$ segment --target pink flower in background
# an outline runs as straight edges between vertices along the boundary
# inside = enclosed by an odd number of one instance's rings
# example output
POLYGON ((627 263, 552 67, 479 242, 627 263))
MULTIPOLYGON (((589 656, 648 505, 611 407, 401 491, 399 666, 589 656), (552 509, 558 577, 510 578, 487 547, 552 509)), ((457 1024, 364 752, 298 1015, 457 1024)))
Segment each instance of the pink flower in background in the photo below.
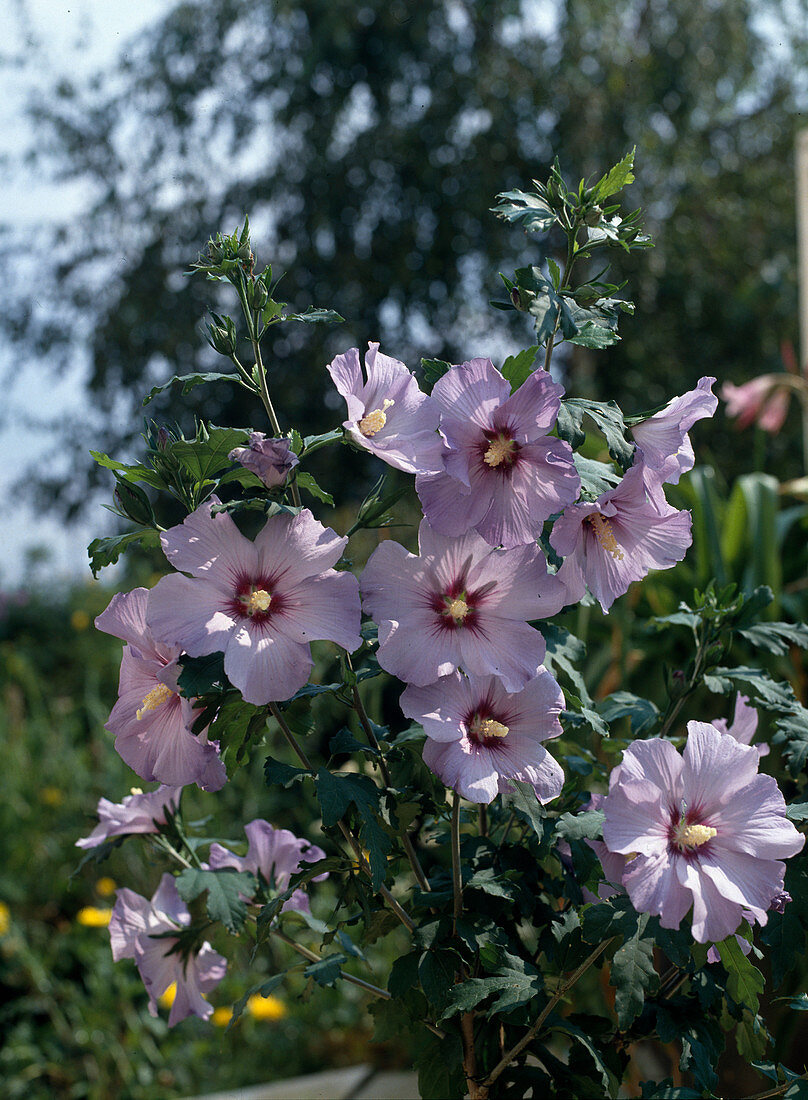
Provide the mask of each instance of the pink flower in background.
MULTIPOLYGON (((749 706, 749 698, 737 692, 734 709, 732 723, 723 718, 713 719, 711 724, 723 733, 728 733, 740 743, 749 746, 757 729, 758 723, 758 711, 753 707, 749 706)), ((758 744, 753 746, 761 757, 769 754, 770 750, 769 746, 765 744, 758 744)))
POLYGON ((683 757, 670 742, 657 738, 631 743, 611 777, 609 793, 603 804, 605 819, 602 836, 609 852, 629 857, 621 880, 636 910, 660 916, 661 926, 676 929, 692 905, 692 933, 697 942, 719 942, 734 933, 747 912, 760 924, 767 923, 767 912, 783 889, 784 860, 802 850, 804 838, 787 818, 784 800, 773 777, 757 774, 759 753, 706 723, 690 722, 683 757))
POLYGON ((473 528, 490 544, 508 548, 534 542, 541 533, 545 519, 577 499, 581 488, 570 445, 548 435, 555 423, 563 390, 544 369, 535 371, 515 393, 489 359, 477 358, 452 368, 435 383, 431 396, 441 408, 441 428, 451 449, 445 460, 445 472, 416 478, 416 487, 428 523, 441 534, 458 536, 473 528))
POLYGON ((520 691, 538 672, 545 653, 544 637, 527 622, 555 614, 566 603, 566 591, 556 577, 548 574, 545 559, 534 545, 496 551, 473 531, 457 539, 441 536, 422 520, 419 531, 420 557, 408 553, 402 545, 386 540, 374 551, 363 572, 361 586, 365 607, 379 627, 379 665, 404 681, 424 686, 461 668, 472 676, 498 675, 507 692, 520 691))
POLYGON ((721 397, 727 404, 727 416, 737 417, 737 428, 742 429, 754 424, 775 435, 783 425, 788 411, 789 389, 781 384, 780 380, 789 376, 781 374, 766 374, 753 379, 739 386, 727 381, 722 385, 721 397))
POLYGON ((119 679, 119 698, 111 712, 106 728, 115 735, 115 749, 126 763, 146 781, 156 780, 173 787, 194 783, 207 790, 219 790, 226 781, 226 771, 218 755, 216 745, 207 741, 206 733, 192 734, 190 728, 197 714, 192 701, 179 695, 177 679, 182 670, 178 662, 183 647, 156 641, 147 625, 146 619, 149 591, 143 587, 127 593, 116 594, 106 609, 95 620, 96 627, 125 641, 119 679))
POLYGON ((682 560, 692 540, 690 512, 677 510, 667 504, 660 485, 647 481, 645 464, 639 463, 631 467, 617 487, 600 495, 596 501, 574 504, 556 521, 550 534, 550 544, 565 559, 557 575, 568 589, 568 604, 581 600, 587 587, 605 610, 636 581, 646 576, 650 569, 667 569, 682 560))
POLYGON ((171 953, 178 943, 178 938, 162 934, 170 932, 180 932, 190 925, 190 913, 178 895, 173 876, 164 873, 157 891, 151 901, 128 889, 118 889, 109 927, 113 958, 116 962, 126 958, 134 959, 149 996, 149 1011, 152 1016, 157 1016, 157 999, 175 982, 176 995, 172 1005, 168 1023, 171 1028, 191 1014, 207 1019, 214 1010, 204 997, 223 979, 226 969, 226 960, 205 941, 197 953, 185 959, 179 951, 171 953))
POLYGON ((315 520, 307 508, 294 516, 284 512, 270 517, 253 542, 241 534, 227 512, 213 515, 210 501, 160 537, 165 554, 174 567, 193 576, 175 574, 162 578, 150 593, 147 619, 154 635, 196 657, 223 651, 226 676, 248 702, 259 705, 287 699, 307 682, 312 666, 309 642, 327 638, 351 652, 361 645, 358 584, 352 573, 333 570, 347 541, 315 520))
POLYGON ((434 401, 419 389, 416 379, 403 363, 378 352, 379 343, 369 343, 365 359, 367 382, 363 379, 358 349, 354 348, 335 358, 327 368, 338 391, 346 401, 349 420, 344 421, 344 426, 355 443, 397 469, 413 474, 435 473, 443 469, 444 444, 439 432, 439 410, 434 401))
MULTIPOLYGON (((249 842, 248 851, 244 857, 239 857, 217 843, 211 844, 208 865, 214 869, 229 867, 262 875, 267 884, 272 884, 279 893, 287 889, 291 875, 301 870, 304 863, 316 862, 326 857, 323 850, 285 829, 277 829, 263 819, 257 819, 246 825, 245 830, 249 842)), ((303 889, 297 889, 283 907, 283 912, 290 909, 311 912, 308 896, 303 889)), ((328 877, 328 872, 315 877, 312 881, 322 881, 328 877)))
POLYGON ((655 472, 660 482, 677 484, 682 474, 692 469, 695 463, 695 456, 688 433, 697 420, 712 417, 717 409, 718 398, 712 394, 712 387, 717 380, 713 377, 704 377, 699 380, 695 389, 671 400, 664 409, 632 427, 631 431, 642 455, 646 468, 655 472))
POLYGON ((489 804, 499 793, 507 790, 509 778, 532 784, 540 802, 546 803, 560 794, 564 780, 563 770, 540 743, 562 734, 559 715, 564 706, 563 696, 557 683, 546 669, 540 668, 537 675, 519 692, 509 694, 495 677, 466 677, 456 672, 426 687, 408 686, 401 696, 400 705, 404 714, 420 723, 428 736, 423 753, 424 761, 446 784, 469 801, 489 804))
POLYGON ((111 837, 121 835, 157 833, 159 825, 166 824, 166 811, 175 812, 179 801, 182 787, 162 785, 152 793, 134 790, 119 803, 113 803, 104 798, 100 799, 97 809, 99 823, 89 836, 76 841, 76 846, 86 849, 96 847, 111 837))
POLYGON ((264 433, 254 431, 250 433, 247 447, 236 448, 227 455, 231 460, 239 462, 244 468, 253 473, 270 489, 283 485, 291 471, 300 464, 298 458, 290 448, 290 441, 285 438, 267 438, 264 433))

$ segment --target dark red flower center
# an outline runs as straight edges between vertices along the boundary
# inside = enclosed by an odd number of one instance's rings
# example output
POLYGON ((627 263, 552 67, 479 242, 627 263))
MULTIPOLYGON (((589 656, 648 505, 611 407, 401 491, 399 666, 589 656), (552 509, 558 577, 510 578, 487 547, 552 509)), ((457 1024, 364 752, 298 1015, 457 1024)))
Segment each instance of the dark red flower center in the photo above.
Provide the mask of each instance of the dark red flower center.
POLYGON ((266 576, 256 578, 240 578, 237 583, 235 592, 231 605, 231 611, 237 618, 248 618, 252 621, 260 624, 279 612, 285 601, 281 593, 274 590, 274 581, 266 576))
POLYGON ((517 460, 521 448, 519 443, 514 439, 508 428, 502 428, 494 431, 486 430, 483 434, 484 438, 480 445, 480 452, 483 464, 488 468, 504 473, 510 470, 517 460))

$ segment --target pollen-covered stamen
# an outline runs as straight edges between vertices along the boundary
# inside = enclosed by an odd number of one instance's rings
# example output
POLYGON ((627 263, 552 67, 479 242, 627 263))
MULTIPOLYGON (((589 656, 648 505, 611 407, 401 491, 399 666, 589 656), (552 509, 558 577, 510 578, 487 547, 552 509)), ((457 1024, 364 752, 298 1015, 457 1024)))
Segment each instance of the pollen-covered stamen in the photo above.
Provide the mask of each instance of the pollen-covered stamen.
POLYGON ((366 437, 373 437, 385 426, 387 421, 386 410, 394 405, 395 401, 391 399, 385 399, 381 407, 373 410, 365 415, 358 423, 358 427, 361 434, 366 437))
POLYGON ((145 697, 142 701, 141 707, 136 712, 136 718, 139 722, 145 713, 155 710, 171 698, 175 693, 165 684, 159 682, 145 697))
POLYGON ((608 518, 597 511, 586 518, 589 523, 593 528, 598 541, 602 548, 608 552, 615 560, 623 560, 624 556, 617 543, 612 525, 608 518))
POLYGON ((683 819, 674 829, 673 838, 674 843, 682 850, 693 850, 703 845, 717 835, 717 829, 701 824, 686 824, 683 819))
POLYGON ((517 448, 516 441, 500 432, 494 439, 490 440, 489 446, 483 456, 484 462, 491 467, 495 467, 505 464, 510 465, 514 458, 517 448))
POLYGON ((458 624, 463 622, 469 613, 471 609, 464 599, 457 597, 450 600, 447 596, 445 599, 446 604, 446 608, 443 614, 453 619, 458 624))
POLYGON ((470 737, 474 740, 479 741, 484 741, 490 738, 505 738, 509 732, 508 726, 492 718, 482 718, 476 714, 470 723, 469 730, 470 737))
POLYGON ((247 601, 247 608, 249 613, 253 614, 257 612, 265 612, 269 609, 271 602, 271 596, 269 592, 264 589, 260 588, 252 591, 247 601))

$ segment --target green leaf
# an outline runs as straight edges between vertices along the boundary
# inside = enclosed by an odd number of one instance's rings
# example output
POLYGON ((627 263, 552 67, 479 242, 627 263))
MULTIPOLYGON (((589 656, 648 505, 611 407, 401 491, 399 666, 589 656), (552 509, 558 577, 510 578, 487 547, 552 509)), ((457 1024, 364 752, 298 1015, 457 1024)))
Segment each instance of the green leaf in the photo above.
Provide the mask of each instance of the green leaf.
POLYGON ((127 465, 111 458, 102 452, 90 450, 90 455, 98 464, 115 472, 121 477, 128 481, 145 483, 158 490, 164 490, 166 486, 164 480, 155 470, 139 464, 127 465))
POLYGON ((101 569, 118 561, 122 553, 130 546, 137 544, 149 548, 156 548, 160 546, 159 532, 151 528, 142 528, 137 530, 120 535, 112 536, 93 540, 88 547, 88 554, 90 561, 90 567, 95 578, 101 569))
MULTIPOLYGON (((625 436, 625 423, 622 412, 614 401, 605 403, 573 398, 562 401, 562 408, 578 430, 574 438, 579 438, 582 419, 585 414, 592 419, 605 437, 610 454, 626 471, 633 462, 634 446, 628 442, 625 436)), ((580 446, 580 442, 571 445, 580 446)), ((561 425, 558 433, 562 433, 561 425)))
POLYGON ((245 702, 237 692, 225 698, 209 727, 208 740, 219 741, 220 753, 230 776, 244 760, 251 743, 262 735, 266 728, 266 713, 264 709, 245 702))
POLYGON ((568 840, 595 839, 600 838, 604 817, 603 811, 598 810, 587 810, 577 814, 565 813, 559 816, 556 826, 556 833, 558 837, 568 840))
POLYGON ((424 378, 424 388, 427 393, 431 393, 433 387, 438 380, 451 369, 451 364, 437 359, 421 359, 421 367, 424 378))
POLYGON ((418 1036, 418 1042, 414 1045, 415 1055, 414 1060, 418 1075, 418 1091, 422 1100, 446 1100, 450 1097, 460 1097, 465 1095, 466 1083, 462 1068, 462 1048, 459 1036, 451 1033, 441 1039, 426 1030, 418 1036))
POLYGON ((180 463, 186 472, 199 484, 214 478, 218 473, 232 465, 228 456, 231 451, 245 442, 247 438, 247 432, 241 429, 212 427, 207 434, 207 438, 192 440, 178 440, 171 445, 171 453, 180 463))
POLYGON ((634 181, 633 168, 636 146, 625 157, 608 171, 592 188, 591 196, 596 203, 600 203, 611 196, 616 194, 634 181))
POLYGON ((641 737, 656 726, 660 717, 659 710, 653 702, 626 691, 616 691, 598 704, 598 710, 605 720, 610 724, 623 717, 629 717, 631 721, 631 730, 634 737, 641 737))
POLYGON ((279 784, 287 788, 305 778, 309 777, 311 773, 307 769, 286 764, 276 760, 268 755, 264 767, 265 781, 268 787, 279 784))
POLYGON ((311 978, 320 986, 333 986, 340 977, 342 965, 348 960, 344 954, 333 954, 309 965, 303 972, 306 977, 311 978))
POLYGON ((294 478, 298 486, 306 491, 318 500, 332 507, 334 506, 334 501, 333 496, 319 486, 312 474, 306 471, 299 471, 294 478))
POLYGON ((515 392, 533 372, 539 364, 538 358, 539 346, 535 345, 520 352, 514 356, 509 356, 504 362, 501 369, 502 376, 510 383, 511 392, 515 392))
POLYGON ((610 464, 587 458, 577 451, 574 455, 574 463, 581 479, 582 490, 585 495, 594 498, 615 487, 619 484, 621 477, 610 464))
POLYGON ((734 935, 733 934, 716 946, 728 975, 727 989, 731 997, 737 1002, 748 1007, 753 1014, 757 1013, 759 1006, 759 996, 763 991, 765 983, 762 973, 755 968, 748 957, 744 955, 734 935))
POLYGON ((231 933, 236 934, 243 928, 246 915, 246 902, 243 896, 250 897, 256 892, 256 882, 254 876, 248 872, 238 871, 232 868, 224 868, 217 870, 202 870, 195 868, 187 868, 180 873, 176 880, 176 888, 181 898, 188 903, 207 890, 207 913, 211 920, 221 921, 231 933))
POLYGON ((544 991, 543 977, 536 969, 528 964, 524 971, 509 967, 503 968, 496 976, 470 979, 451 988, 447 1006, 440 1019, 445 1019, 451 1016, 468 1011, 490 995, 497 994, 496 999, 486 1012, 489 1018, 529 1003, 544 991))
POLYGON ((387 855, 392 847, 392 841, 378 820, 379 791, 374 782, 367 776, 348 774, 333 774, 323 767, 317 773, 316 782, 317 795, 323 815, 323 824, 327 827, 334 826, 345 814, 350 806, 354 805, 362 823, 360 828, 359 839, 368 851, 373 889, 377 890, 384 881, 387 871, 387 855))
POLYGON ((808 625, 802 623, 794 624, 782 622, 760 623, 738 631, 743 638, 755 646, 776 654, 786 654, 792 645, 802 648, 808 648, 808 625))
POLYGON ((342 442, 345 437, 343 429, 339 428, 326 433, 308 436, 303 439, 300 453, 308 455, 323 447, 327 446, 335 442, 342 442))
POLYGON ((639 920, 637 933, 617 950, 612 960, 610 983, 616 987, 615 1008, 621 1028, 626 1029, 642 1010, 646 993, 656 989, 658 980, 653 961, 654 940, 642 937, 647 917, 644 913, 639 920))
POLYGON ((281 320, 287 321, 289 320, 307 323, 343 323, 345 319, 334 310, 319 308, 314 306, 310 306, 302 313, 285 314, 281 320))
POLYGON ((366 742, 359 741, 347 727, 342 727, 331 739, 329 743, 329 752, 333 755, 344 753, 361 752, 365 754, 378 757, 380 754, 378 750, 366 742))
POLYGON ((228 690, 230 686, 224 671, 224 654, 219 651, 200 657, 193 657, 183 654, 178 660, 183 669, 178 678, 178 686, 183 697, 193 699, 212 693, 220 693, 228 690))
POLYGON ((418 964, 418 975, 421 986, 430 1003, 440 1012, 446 1005, 454 982, 459 960, 453 951, 429 949, 423 953, 418 964))
POLYGON ((526 232, 545 232, 556 223, 556 215, 541 195, 514 190, 497 194, 498 205, 491 209, 497 216, 511 223, 521 223, 526 232))
POLYGON ((537 797, 535 790, 531 784, 517 780, 510 780, 506 790, 503 794, 503 800, 505 804, 511 806, 521 818, 529 823, 543 848, 549 841, 549 824, 546 812, 537 797))
POLYGON ((181 396, 186 395, 190 390, 199 385, 221 380, 243 384, 241 376, 235 373, 204 372, 172 377, 169 381, 161 385, 153 387, 151 391, 143 398, 142 405, 144 406, 151 402, 157 395, 169 389, 176 383, 182 384, 181 396))

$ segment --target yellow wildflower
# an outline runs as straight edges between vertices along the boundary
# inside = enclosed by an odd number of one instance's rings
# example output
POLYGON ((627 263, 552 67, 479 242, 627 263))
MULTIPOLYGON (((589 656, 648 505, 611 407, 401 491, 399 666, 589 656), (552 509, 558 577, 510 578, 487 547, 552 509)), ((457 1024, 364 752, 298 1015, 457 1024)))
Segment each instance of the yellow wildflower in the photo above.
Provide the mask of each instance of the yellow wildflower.
POLYGON ((96 883, 96 891, 103 897, 110 897, 115 892, 117 885, 113 879, 107 876, 102 876, 96 883))
POLYGON ((88 906, 79 910, 76 917, 77 922, 85 927, 98 928, 107 927, 110 921, 112 910, 106 907, 102 908, 92 906, 88 906))
POLYGON ((285 1004, 280 1000, 272 995, 265 997, 255 994, 247 998, 246 1009, 255 1019, 264 1020, 278 1020, 284 1017, 287 1012, 285 1004))

